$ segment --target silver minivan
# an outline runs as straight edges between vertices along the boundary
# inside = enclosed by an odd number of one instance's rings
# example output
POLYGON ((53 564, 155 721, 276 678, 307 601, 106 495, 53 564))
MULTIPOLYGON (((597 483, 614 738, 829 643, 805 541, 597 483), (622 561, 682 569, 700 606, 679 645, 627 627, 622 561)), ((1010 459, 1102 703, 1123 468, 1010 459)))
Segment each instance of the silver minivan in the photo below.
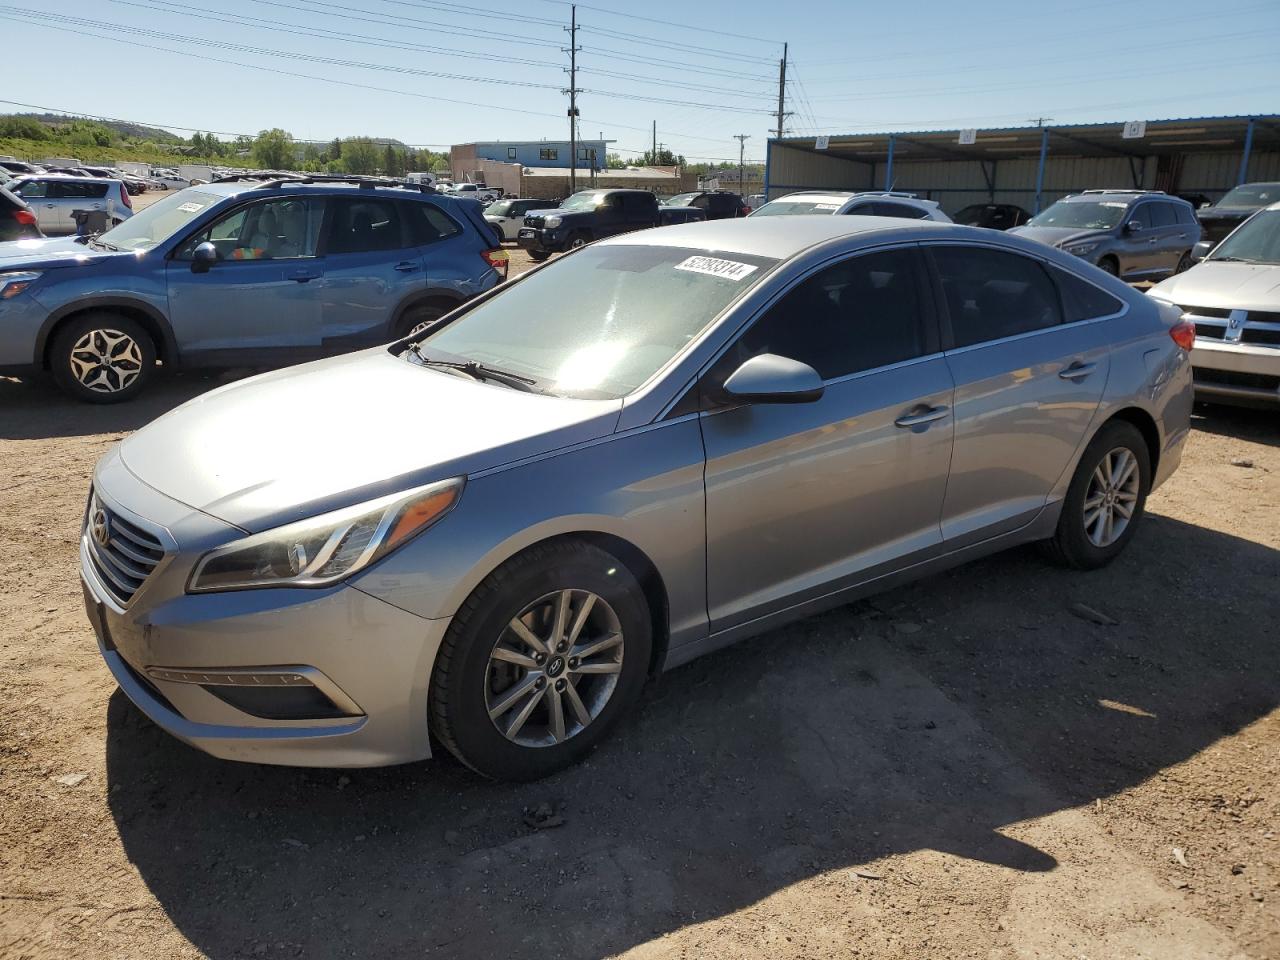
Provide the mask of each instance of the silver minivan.
POLYGON ((127 695, 165 730, 222 758, 289 764, 359 767, 428 757, 432 736, 476 771, 498 778, 539 778, 583 756, 629 710, 649 676, 780 624, 1020 543, 1041 541, 1051 558, 1081 569, 1110 563, 1135 534, 1147 495, 1177 468, 1190 427, 1192 326, 1177 311, 1056 250, 983 229, 891 218, 804 216, 734 219, 655 229, 590 244, 462 306, 430 328, 392 344, 223 386, 172 411, 112 449, 95 468, 80 544, 85 603, 107 665, 127 695))
POLYGON ((74 213, 79 210, 104 212, 106 217, 105 228, 110 229, 132 216, 132 203, 125 184, 119 179, 82 177, 70 175, 41 174, 21 177, 9 185, 9 189, 21 196, 31 207, 37 218, 41 231, 49 235, 76 233, 77 229, 74 213))

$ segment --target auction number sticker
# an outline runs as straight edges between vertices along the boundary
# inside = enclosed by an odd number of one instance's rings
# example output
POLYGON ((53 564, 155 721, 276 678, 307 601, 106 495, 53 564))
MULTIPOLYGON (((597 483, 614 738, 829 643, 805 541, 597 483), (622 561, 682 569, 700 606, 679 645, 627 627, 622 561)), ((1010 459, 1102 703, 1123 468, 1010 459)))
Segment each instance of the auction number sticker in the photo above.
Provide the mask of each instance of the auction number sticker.
POLYGON ((757 270, 757 266, 729 260, 703 256, 691 256, 675 266, 675 269, 730 279, 736 282, 741 280, 757 270))
POLYGON ((193 213, 197 212, 205 206, 200 203, 190 202, 186 202, 178 206, 178 209, 184 212, 193 213))
POLYGON ((833 203, 816 203, 813 209, 820 210, 837 210, 842 205, 833 203))

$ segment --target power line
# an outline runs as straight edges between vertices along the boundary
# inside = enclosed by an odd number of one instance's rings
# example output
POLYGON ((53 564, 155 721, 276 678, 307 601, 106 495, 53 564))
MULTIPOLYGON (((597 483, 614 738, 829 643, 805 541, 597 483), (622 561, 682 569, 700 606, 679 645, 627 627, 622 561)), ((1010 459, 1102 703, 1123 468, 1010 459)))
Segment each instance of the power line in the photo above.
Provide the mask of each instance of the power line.
POLYGON ((623 32, 600 27, 590 27, 582 26, 581 30, 623 41, 647 44, 655 44, 677 51, 691 52, 723 59, 749 63, 760 63, 760 58, 710 47, 644 35, 623 32))
MULTIPOLYGON (((710 28, 700 24, 677 23, 669 20, 650 17, 611 10, 586 4, 576 4, 582 8, 617 17, 654 23, 668 27, 694 29, 706 33, 776 45, 776 40, 750 36, 710 28)), ((570 5, 570 0, 543 0, 543 2, 570 5)))

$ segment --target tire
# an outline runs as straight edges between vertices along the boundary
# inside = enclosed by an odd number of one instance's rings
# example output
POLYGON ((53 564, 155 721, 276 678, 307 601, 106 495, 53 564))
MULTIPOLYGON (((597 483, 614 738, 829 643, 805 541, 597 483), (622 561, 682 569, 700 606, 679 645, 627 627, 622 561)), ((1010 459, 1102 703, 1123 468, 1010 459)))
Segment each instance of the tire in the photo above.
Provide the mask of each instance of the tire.
POLYGON ((593 241, 591 237, 586 231, 579 231, 570 235, 565 249, 570 251, 584 246, 593 241))
POLYGON ((531 548, 495 570, 471 594, 454 617, 437 656, 430 691, 431 731, 459 760, 487 778, 524 781, 542 778, 576 762, 596 745, 637 700, 646 679, 652 645, 652 628, 647 601, 635 576, 618 559, 598 547, 578 541, 564 540, 531 548), (549 645, 542 655, 509 625, 518 618, 535 640, 554 639, 558 596, 570 594, 560 638, 569 636, 589 594, 595 596, 577 643, 565 649, 549 645), (591 662, 566 659, 577 649, 586 650, 615 635, 621 638, 603 650, 584 654, 591 662), (523 665, 505 661, 513 652, 527 661, 523 665), (556 728, 554 703, 560 703, 560 725, 556 728), (501 647, 501 657, 491 657, 501 647))
POLYGON ((1188 251, 1182 254, 1173 273, 1177 274, 1183 273, 1192 266, 1190 252, 1188 251))
POLYGON ((528 254, 531 260, 538 263, 545 262, 551 255, 550 251, 529 250, 528 254))
POLYGON ((1145 440, 1138 429, 1127 421, 1113 420, 1103 426, 1085 449, 1068 489, 1054 538, 1043 542, 1045 553, 1058 564, 1085 570, 1100 568, 1110 563, 1126 546, 1143 515, 1151 481, 1150 454, 1145 440), (1123 473, 1128 472, 1120 452, 1127 452, 1136 466, 1136 481, 1131 485, 1122 481, 1109 498, 1105 491, 1096 493, 1095 472, 1105 471, 1108 458, 1113 467, 1123 473), (1103 497, 1099 513, 1106 515, 1109 501, 1117 501, 1117 510, 1112 514, 1116 524, 1123 520, 1123 528, 1111 539, 1097 534, 1105 533, 1105 515, 1100 520, 1101 526, 1090 526, 1087 521, 1086 499, 1092 501, 1095 495, 1103 497), (1126 503, 1131 514, 1124 519, 1120 511, 1126 503))
POLYGON ((419 327, 423 327, 432 323, 448 312, 446 308, 433 305, 424 305, 417 307, 412 307, 407 310, 397 323, 394 338, 398 340, 411 335, 419 327))
POLYGON ((1119 270, 1117 261, 1112 257, 1108 256, 1103 258, 1098 262, 1097 266, 1105 272, 1114 277, 1119 277, 1119 270))
POLYGON ((102 404, 130 401, 145 389, 155 372, 156 346, 150 335, 140 324, 128 317, 108 311, 97 311, 77 317, 58 329, 53 339, 48 358, 54 380, 65 393, 81 401, 102 404))

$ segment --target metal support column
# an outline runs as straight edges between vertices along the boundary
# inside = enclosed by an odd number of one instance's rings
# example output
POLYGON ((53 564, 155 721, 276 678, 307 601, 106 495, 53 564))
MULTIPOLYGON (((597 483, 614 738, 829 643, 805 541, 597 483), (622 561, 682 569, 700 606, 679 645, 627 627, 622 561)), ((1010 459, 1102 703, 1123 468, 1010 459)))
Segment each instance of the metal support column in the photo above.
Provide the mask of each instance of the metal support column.
POLYGON ((1041 211, 1043 186, 1045 168, 1049 137, 1049 128, 1042 128, 1042 137, 1037 172, 1033 216, 1041 211))
POLYGON ((895 137, 891 134, 888 141, 888 147, 884 188, 887 192, 893 189, 893 167, 895 147, 895 137))
POLYGON ((1254 119, 1250 117, 1247 127, 1244 148, 1238 175, 1237 185, 1244 184, 1247 180, 1247 176, 1255 125, 1254 119))

